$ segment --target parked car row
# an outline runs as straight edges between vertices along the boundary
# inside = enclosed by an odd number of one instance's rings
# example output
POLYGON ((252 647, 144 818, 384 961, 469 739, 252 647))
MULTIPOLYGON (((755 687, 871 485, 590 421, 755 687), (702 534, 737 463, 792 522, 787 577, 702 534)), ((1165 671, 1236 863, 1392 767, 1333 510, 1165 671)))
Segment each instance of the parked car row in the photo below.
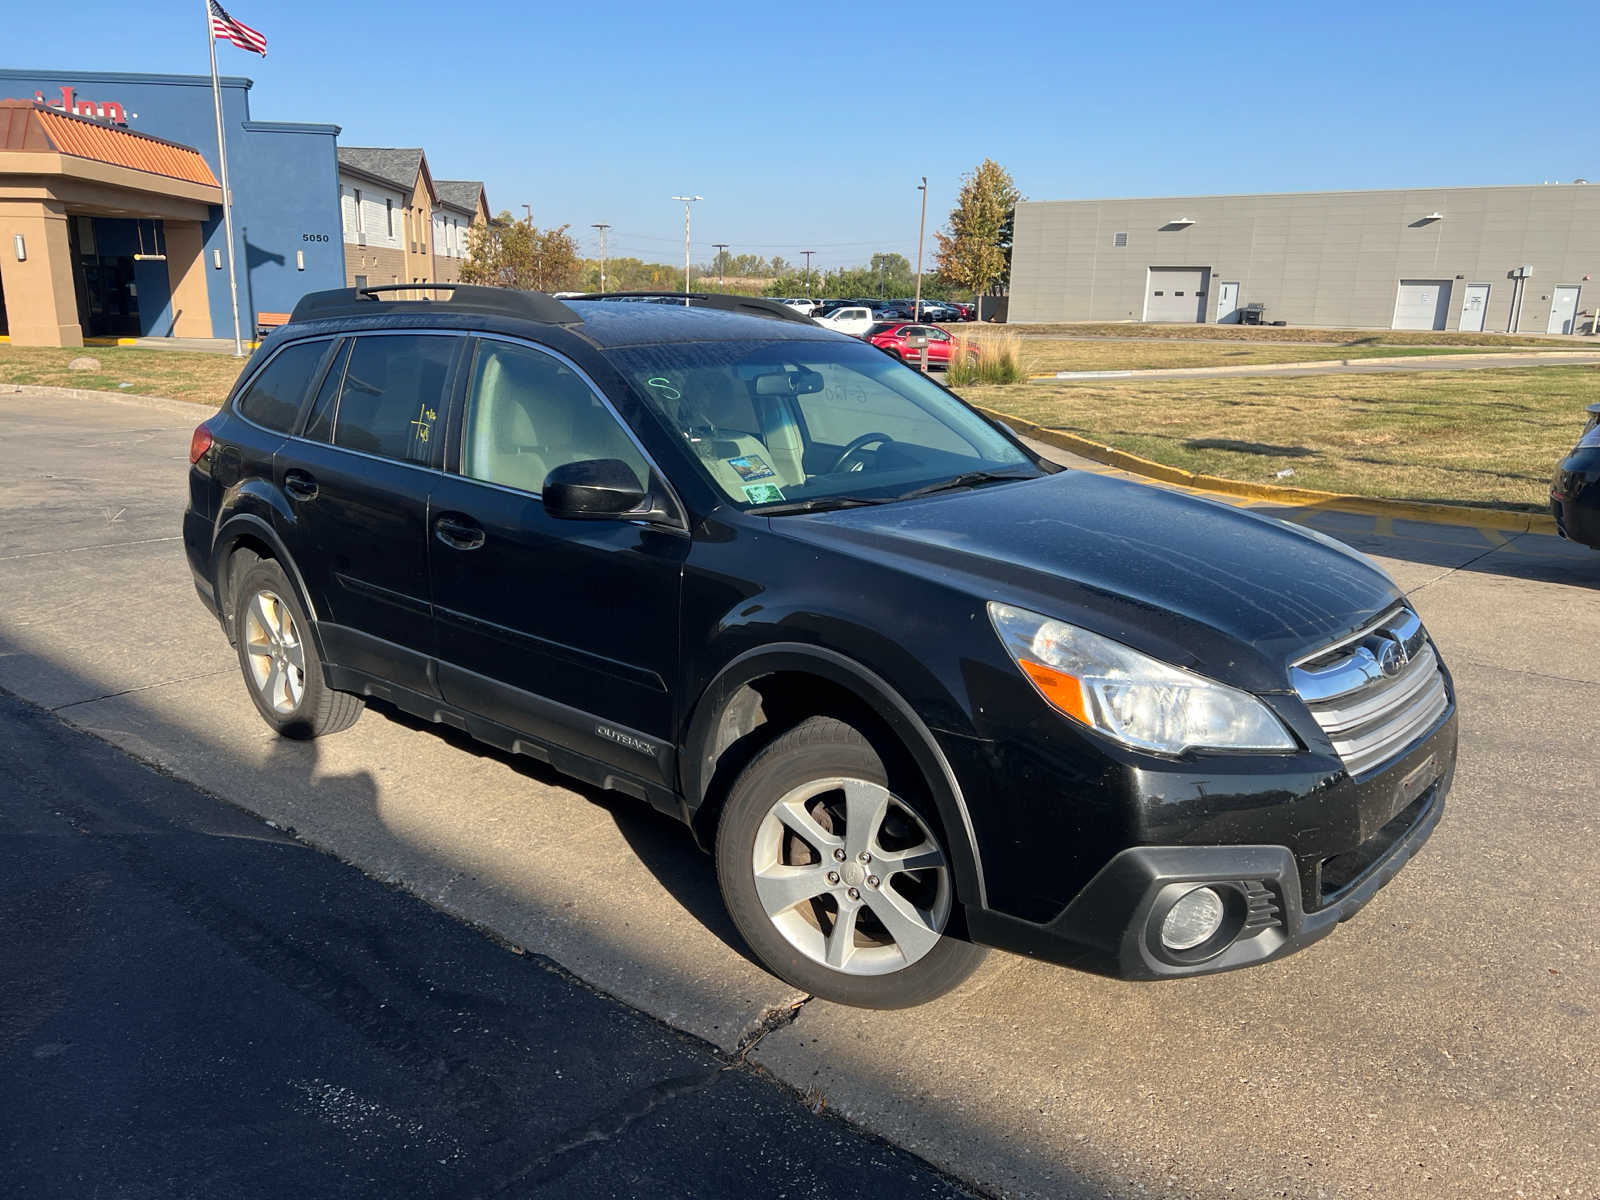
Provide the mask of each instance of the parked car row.
POLYGON ((849 299, 833 298, 814 300, 807 298, 780 298, 779 302, 803 314, 815 318, 826 317, 843 307, 865 307, 871 310, 877 320, 897 320, 948 323, 975 320, 975 305, 929 300, 922 300, 919 313, 916 300, 910 298, 890 299, 857 297, 849 299))

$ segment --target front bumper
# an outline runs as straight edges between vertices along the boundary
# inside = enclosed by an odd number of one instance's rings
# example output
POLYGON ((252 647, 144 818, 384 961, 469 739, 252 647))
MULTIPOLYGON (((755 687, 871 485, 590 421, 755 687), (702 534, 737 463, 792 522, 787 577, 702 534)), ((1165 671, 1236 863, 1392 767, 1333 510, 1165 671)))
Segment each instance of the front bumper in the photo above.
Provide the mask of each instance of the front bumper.
POLYGON ((1319 791, 1339 796, 1321 818, 1351 829, 1335 813, 1359 820, 1358 831, 1336 841, 1260 843, 1260 836, 1293 833, 1316 802, 1314 796, 1278 796, 1278 811, 1299 816, 1272 829, 1257 809, 1258 839, 1238 844, 1176 844, 1154 840, 1114 852, 1057 915, 1038 923, 991 908, 967 908, 968 931, 977 942, 1120 979, 1152 980, 1222 972, 1285 957, 1321 939, 1362 908, 1417 852, 1439 823, 1454 773, 1458 719, 1453 708, 1429 736, 1370 777, 1319 791), (1191 952, 1172 952, 1162 945, 1158 931, 1168 907, 1193 888, 1210 884, 1224 897, 1227 915, 1218 937, 1191 952))

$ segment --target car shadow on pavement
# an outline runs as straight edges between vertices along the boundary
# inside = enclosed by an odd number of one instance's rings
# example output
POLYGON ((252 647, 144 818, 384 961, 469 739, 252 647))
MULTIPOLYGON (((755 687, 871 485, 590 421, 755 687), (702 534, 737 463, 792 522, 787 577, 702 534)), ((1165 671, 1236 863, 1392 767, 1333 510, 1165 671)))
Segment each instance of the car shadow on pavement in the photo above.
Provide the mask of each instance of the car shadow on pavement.
POLYGON ((463 752, 498 761, 537 784, 560 788, 578 795, 607 813, 636 857, 683 908, 729 948, 754 965, 760 965, 745 946, 723 904, 711 857, 699 849, 687 825, 636 799, 611 790, 596 787, 566 775, 547 764, 491 746, 462 731, 419 718, 386 702, 368 699, 368 711, 414 731, 437 737, 463 752))

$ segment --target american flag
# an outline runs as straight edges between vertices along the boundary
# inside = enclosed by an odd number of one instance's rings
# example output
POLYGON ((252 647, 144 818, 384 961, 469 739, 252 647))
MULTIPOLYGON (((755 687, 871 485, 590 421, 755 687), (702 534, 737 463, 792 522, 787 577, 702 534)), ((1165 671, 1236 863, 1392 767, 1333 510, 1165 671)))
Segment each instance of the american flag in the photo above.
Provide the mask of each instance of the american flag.
POLYGON ((264 35, 234 18, 215 0, 208 0, 213 38, 227 40, 239 48, 266 56, 267 39, 264 35))

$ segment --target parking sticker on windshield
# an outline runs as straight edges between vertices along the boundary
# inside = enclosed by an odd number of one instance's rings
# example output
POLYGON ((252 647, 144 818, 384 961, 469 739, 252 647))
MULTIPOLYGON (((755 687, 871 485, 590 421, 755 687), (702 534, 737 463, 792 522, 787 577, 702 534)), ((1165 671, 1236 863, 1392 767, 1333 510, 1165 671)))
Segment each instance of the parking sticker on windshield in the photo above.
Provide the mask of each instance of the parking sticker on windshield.
POLYGON ((760 455, 750 454, 725 460, 728 465, 746 482, 775 478, 775 472, 760 455))
POLYGON ((742 489, 749 501, 754 504, 760 504, 784 500, 784 496, 779 486, 770 484, 745 485, 742 489))

